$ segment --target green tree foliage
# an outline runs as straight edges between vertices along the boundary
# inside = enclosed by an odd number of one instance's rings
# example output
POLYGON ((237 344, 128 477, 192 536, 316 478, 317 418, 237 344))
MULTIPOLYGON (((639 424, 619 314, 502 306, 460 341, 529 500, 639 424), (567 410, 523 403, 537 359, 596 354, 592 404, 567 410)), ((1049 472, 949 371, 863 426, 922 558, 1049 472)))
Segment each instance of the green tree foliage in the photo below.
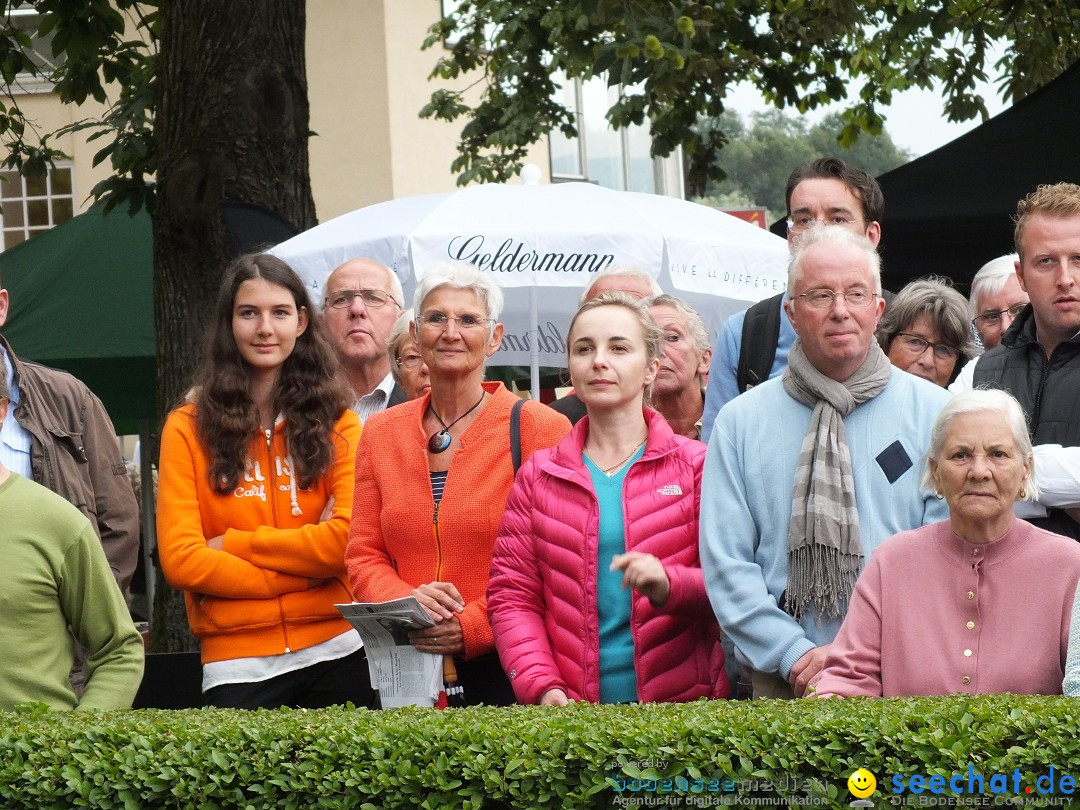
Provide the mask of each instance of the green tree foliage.
POLYGON ((727 111, 716 119, 700 123, 699 129, 713 128, 724 132, 730 140, 717 158, 717 166, 725 176, 722 181, 710 180, 705 189, 705 201, 718 207, 743 207, 735 201, 743 200, 755 207, 765 207, 769 210, 768 220, 772 222, 786 213, 784 190, 788 175, 795 166, 818 157, 834 155, 876 177, 910 160, 911 155, 897 147, 887 133, 862 137, 849 147, 842 146, 836 139, 843 126, 841 115, 834 112, 812 126, 804 119, 773 110, 750 115, 748 125, 738 113, 727 111))
MULTIPOLYGON (((100 142, 94 165, 107 161, 113 173, 91 191, 108 205, 149 206, 153 217, 157 402, 164 411, 179 401, 189 385, 224 269, 236 250, 225 226, 223 202, 261 206, 304 230, 316 222, 308 169, 309 114, 304 54, 306 0, 36 0, 24 5, 39 13, 35 33, 50 44, 51 52, 40 62, 31 57, 31 37, 11 14, 1 19, 0 68, 7 92, 0 95, 0 140, 5 146, 4 164, 27 173, 41 172, 62 154, 49 142, 55 134, 36 132, 23 114, 13 87, 26 76, 49 80, 62 102, 79 104, 91 98, 110 105, 101 120, 82 120, 60 131, 90 130, 89 140, 100 142)), ((159 581, 154 630, 154 647, 171 651, 193 646, 183 614, 182 598, 159 581)))
POLYGON ((1072 0, 720 0, 713 2, 679 0, 460 0, 456 11, 432 27, 426 46, 435 46, 448 37, 455 43, 438 62, 432 75, 448 80, 478 78, 470 87, 437 90, 422 114, 451 121, 467 117, 454 167, 460 182, 505 179, 516 170, 530 145, 555 128, 573 135, 574 122, 568 111, 554 100, 554 75, 605 78, 609 84, 636 88, 607 112, 613 126, 649 121, 655 156, 666 156, 681 144, 688 159, 691 191, 699 192, 722 171, 715 157, 727 140, 722 129, 696 127, 699 118, 718 119, 729 88, 742 81, 753 83, 773 106, 803 113, 837 101, 846 101, 840 137, 844 146, 854 144, 860 132, 880 134, 884 122, 880 111, 902 90, 943 83, 943 116, 955 122, 988 115, 976 83, 986 79, 994 43, 1005 43, 1005 54, 994 67, 1006 77, 1001 88, 1004 99, 1013 103, 1054 78, 1080 56, 1080 7, 1072 0))
POLYGON ((37 34, 49 41, 55 69, 32 58, 30 33, 18 27, 10 15, 0 19, 0 74, 4 82, 4 92, 0 99, 0 140, 4 145, 3 165, 30 174, 42 174, 53 161, 68 157, 50 143, 53 137, 70 131, 91 130, 89 140, 101 140, 101 147, 94 157, 94 166, 109 160, 113 174, 90 191, 93 197, 106 200, 110 207, 125 200, 136 209, 151 200, 156 162, 152 133, 156 88, 157 43, 160 35, 156 0, 37 0, 27 4, 41 15, 37 34), (79 104, 90 99, 105 103, 110 92, 114 100, 103 119, 80 120, 56 133, 39 133, 25 117, 12 90, 21 76, 50 80, 61 102, 79 104))

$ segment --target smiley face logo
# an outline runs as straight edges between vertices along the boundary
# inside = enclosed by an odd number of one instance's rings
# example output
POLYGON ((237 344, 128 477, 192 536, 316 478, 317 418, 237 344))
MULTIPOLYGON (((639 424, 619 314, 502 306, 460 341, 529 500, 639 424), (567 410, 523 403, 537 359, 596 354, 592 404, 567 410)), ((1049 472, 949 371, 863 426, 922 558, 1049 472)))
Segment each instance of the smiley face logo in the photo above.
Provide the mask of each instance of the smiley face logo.
POLYGON ((850 793, 857 798, 863 799, 871 795, 876 790, 876 777, 868 770, 864 768, 860 768, 850 775, 848 781, 848 788, 850 793))

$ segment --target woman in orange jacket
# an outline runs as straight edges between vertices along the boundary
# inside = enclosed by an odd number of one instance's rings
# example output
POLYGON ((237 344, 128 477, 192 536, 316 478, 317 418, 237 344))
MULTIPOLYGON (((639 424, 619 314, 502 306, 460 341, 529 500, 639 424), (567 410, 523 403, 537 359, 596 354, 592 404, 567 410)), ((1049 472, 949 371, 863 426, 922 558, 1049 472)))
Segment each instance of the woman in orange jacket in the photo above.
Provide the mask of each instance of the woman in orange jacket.
POLYGON ((357 705, 374 705, 360 638, 333 606, 353 599, 343 563, 353 496, 353 464, 361 429, 337 370, 337 359, 316 318, 302 281, 284 262, 270 255, 242 256, 229 270, 218 299, 204 355, 187 402, 170 414, 162 434, 158 511, 159 550, 163 571, 172 586, 185 591, 189 622, 202 647, 204 701, 211 706, 241 708, 292 706, 314 708, 351 701, 357 705))
POLYGON ((370 416, 357 457, 355 502, 346 557, 351 583, 360 602, 382 601, 412 595, 426 608, 435 626, 411 631, 411 642, 418 651, 450 657, 457 680, 455 702, 462 704, 508 705, 514 703, 514 693, 496 655, 486 607, 486 593, 493 543, 515 472, 512 460, 512 441, 519 440, 521 461, 527 460, 535 450, 555 445, 571 428, 566 418, 537 402, 524 403, 512 440, 513 407, 520 400, 500 383, 484 382, 486 359, 497 352, 505 329, 498 321, 504 296, 488 275, 467 264, 437 265, 427 271, 415 294, 415 319, 409 330, 429 371, 430 389, 425 395, 370 416))

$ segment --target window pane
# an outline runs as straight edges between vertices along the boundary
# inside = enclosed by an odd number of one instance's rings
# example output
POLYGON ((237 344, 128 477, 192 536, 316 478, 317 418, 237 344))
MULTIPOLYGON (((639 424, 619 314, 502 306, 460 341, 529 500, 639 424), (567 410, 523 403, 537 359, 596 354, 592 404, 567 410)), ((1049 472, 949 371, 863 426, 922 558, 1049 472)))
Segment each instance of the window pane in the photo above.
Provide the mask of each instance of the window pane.
POLYGON ((650 156, 651 140, 647 125, 640 125, 627 128, 628 159, 630 170, 630 190, 639 192, 656 193, 656 181, 654 159, 650 156))
POLYGON ((22 231, 29 230, 29 237, 43 232, 56 224, 69 220, 74 216, 75 208, 72 192, 72 170, 70 166, 61 166, 49 171, 48 177, 22 178, 15 172, 0 172, 0 214, 3 220, 4 236, 4 246, 8 247, 23 241, 26 237, 22 231), (23 194, 24 188, 30 194, 23 194))
POLYGON ((8 12, 8 21, 15 27, 29 35, 31 42, 30 48, 24 52, 28 55, 30 59, 42 72, 47 73, 65 62, 66 56, 54 56, 52 50, 53 31, 43 37, 38 35, 38 29, 40 25, 40 15, 28 4, 10 4, 20 6, 8 12))
POLYGON ((3 224, 5 228, 21 228, 24 224, 23 209, 21 200, 3 201, 2 208, 3 224))
POLYGON ((27 210, 28 224, 32 226, 49 226, 49 204, 47 200, 30 200, 27 204, 27 210))
POLYGON ((39 176, 30 176, 26 178, 27 197, 45 197, 47 194, 47 185, 46 176, 43 174, 39 176))
POLYGON ((72 173, 70 168, 59 167, 52 171, 52 194, 55 196, 63 195, 67 196, 72 194, 72 173))
POLYGON ((21 179, 17 172, 5 171, 0 174, 0 195, 4 199, 9 199, 20 198, 22 195, 22 188, 21 179))
MULTIPOLYGON (((584 177, 581 156, 581 145, 580 136, 570 139, 557 130, 550 133, 549 146, 552 175, 584 177)), ((580 112, 577 107, 576 81, 568 81, 563 77, 556 95, 555 100, 563 105, 574 115, 576 126, 580 127, 580 112)))
POLYGON ((69 198, 55 198, 53 204, 53 225, 57 225, 63 222, 70 220, 73 216, 73 201, 69 198))
POLYGON ((582 85, 584 130, 587 148, 587 173, 588 179, 602 186, 618 190, 625 190, 625 178, 621 135, 610 128, 605 116, 606 112, 617 101, 617 88, 607 88, 603 79, 594 79, 582 85))

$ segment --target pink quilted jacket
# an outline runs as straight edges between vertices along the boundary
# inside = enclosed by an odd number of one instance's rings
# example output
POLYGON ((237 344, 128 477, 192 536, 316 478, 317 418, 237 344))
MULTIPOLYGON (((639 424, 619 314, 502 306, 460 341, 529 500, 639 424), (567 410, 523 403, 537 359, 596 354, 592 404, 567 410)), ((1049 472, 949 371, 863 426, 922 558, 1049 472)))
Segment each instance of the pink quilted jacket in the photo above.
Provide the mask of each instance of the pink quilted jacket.
MULTIPOLYGON (((611 561, 597 561, 598 503, 581 456, 589 421, 587 416, 554 448, 538 451, 520 470, 510 493, 494 549, 488 595, 488 610, 500 658, 520 702, 532 705, 551 688, 562 688, 571 699, 599 702, 599 637, 596 598, 597 567, 611 561)), ((698 516, 705 445, 674 434, 659 413, 645 409, 650 431, 644 455, 627 473, 624 486, 625 548, 652 554, 663 563, 672 587, 665 606, 656 609, 646 597, 633 591, 631 621, 639 699, 643 701, 688 701, 703 697, 728 697, 720 631, 707 598, 698 553, 698 516)))

